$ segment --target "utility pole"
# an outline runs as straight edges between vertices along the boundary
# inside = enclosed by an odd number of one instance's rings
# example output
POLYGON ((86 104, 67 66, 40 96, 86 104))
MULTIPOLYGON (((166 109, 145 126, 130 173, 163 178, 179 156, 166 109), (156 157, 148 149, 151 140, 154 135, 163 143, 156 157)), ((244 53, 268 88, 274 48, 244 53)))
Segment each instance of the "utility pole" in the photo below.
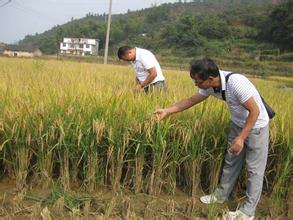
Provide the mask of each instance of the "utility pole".
POLYGON ((109 0, 109 9, 108 18, 107 27, 106 40, 105 47, 104 60, 104 64, 107 64, 108 52, 109 39, 110 31, 111 18, 112 8, 112 0, 109 0))

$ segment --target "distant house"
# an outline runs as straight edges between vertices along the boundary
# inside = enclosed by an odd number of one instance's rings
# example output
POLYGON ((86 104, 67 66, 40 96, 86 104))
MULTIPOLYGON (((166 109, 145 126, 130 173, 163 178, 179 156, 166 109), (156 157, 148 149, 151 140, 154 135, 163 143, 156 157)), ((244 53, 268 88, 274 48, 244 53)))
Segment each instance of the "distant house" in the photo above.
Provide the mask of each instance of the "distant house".
POLYGON ((79 38, 63 38, 63 42, 60 43, 60 53, 62 54, 81 55, 81 56, 88 55, 96 55, 98 54, 99 46, 99 39, 79 38))
POLYGON ((30 57, 41 56, 42 54, 42 53, 37 47, 29 46, 11 45, 5 45, 3 53, 4 55, 18 57, 30 57))

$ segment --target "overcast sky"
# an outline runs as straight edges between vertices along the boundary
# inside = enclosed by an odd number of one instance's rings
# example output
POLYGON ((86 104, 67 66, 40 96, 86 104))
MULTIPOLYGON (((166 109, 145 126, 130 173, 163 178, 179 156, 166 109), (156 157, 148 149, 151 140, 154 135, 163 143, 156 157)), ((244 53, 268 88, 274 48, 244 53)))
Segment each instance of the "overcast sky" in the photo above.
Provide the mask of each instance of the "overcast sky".
MULTIPOLYGON (((97 13, 101 14, 105 12, 108 14, 109 0, 0 0, 0 42, 9 43, 14 43, 22 39, 29 34, 41 33, 49 29, 58 24, 62 24, 70 21, 72 17, 76 19, 84 17, 89 12, 97 13)), ((150 7, 155 4, 157 5, 168 2, 175 2, 179 0, 112 0, 113 3, 112 8, 112 13, 116 14, 119 13, 125 13, 128 9, 135 10, 150 7)))

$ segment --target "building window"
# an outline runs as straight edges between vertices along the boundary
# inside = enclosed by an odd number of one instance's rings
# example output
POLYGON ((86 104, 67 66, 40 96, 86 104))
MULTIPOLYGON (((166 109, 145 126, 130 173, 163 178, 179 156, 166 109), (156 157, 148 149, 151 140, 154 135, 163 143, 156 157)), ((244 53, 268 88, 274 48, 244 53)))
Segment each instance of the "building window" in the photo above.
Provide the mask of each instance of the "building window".
POLYGON ((83 48, 83 44, 79 44, 79 48, 83 48))
POLYGON ((86 48, 90 48, 90 45, 88 44, 86 44, 86 48))
POLYGON ((63 43, 62 46, 65 47, 66 47, 66 43, 63 43))

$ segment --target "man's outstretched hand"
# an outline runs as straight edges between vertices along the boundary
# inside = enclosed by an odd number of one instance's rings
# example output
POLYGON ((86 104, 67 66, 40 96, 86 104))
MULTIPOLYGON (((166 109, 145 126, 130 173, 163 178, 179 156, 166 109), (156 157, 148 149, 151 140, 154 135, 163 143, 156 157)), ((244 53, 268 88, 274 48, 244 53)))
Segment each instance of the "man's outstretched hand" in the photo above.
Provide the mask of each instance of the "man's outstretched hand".
POLYGON ((162 120, 164 118, 168 115, 168 111, 167 113, 166 109, 158 108, 160 109, 157 109, 154 113, 156 116, 158 120, 162 120))

